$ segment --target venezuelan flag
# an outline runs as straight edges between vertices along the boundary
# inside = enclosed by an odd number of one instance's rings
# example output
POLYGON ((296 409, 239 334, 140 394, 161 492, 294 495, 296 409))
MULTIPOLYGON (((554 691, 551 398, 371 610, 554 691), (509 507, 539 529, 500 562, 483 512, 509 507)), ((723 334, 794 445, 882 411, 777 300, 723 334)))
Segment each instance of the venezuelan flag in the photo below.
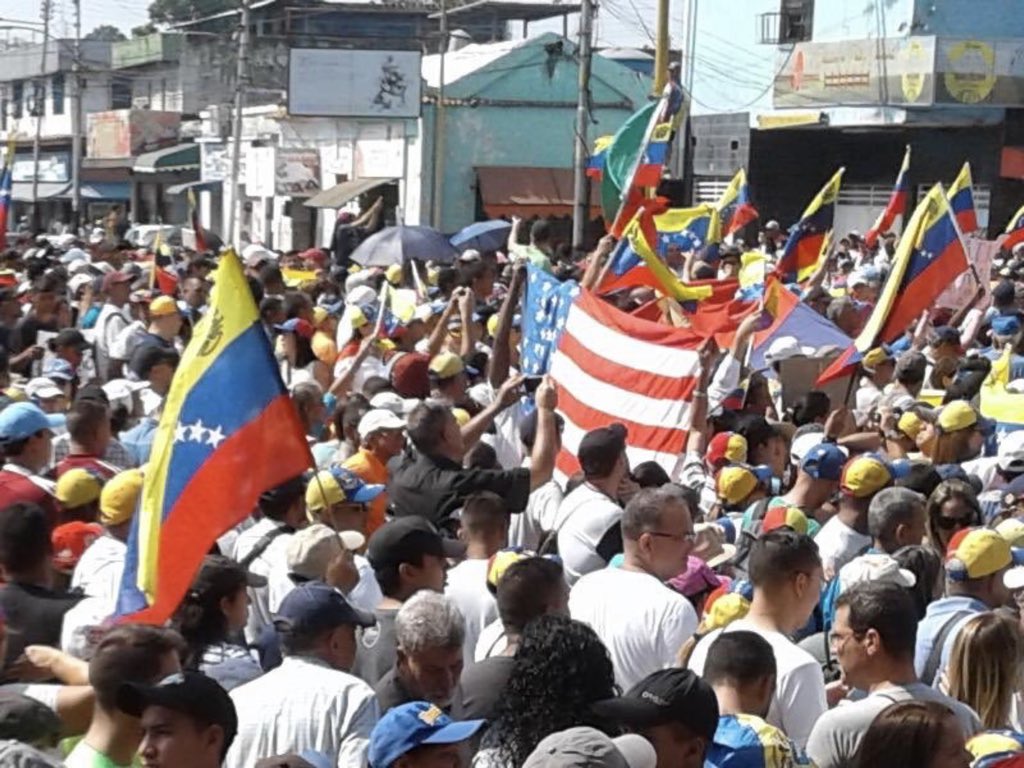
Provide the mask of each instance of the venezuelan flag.
POLYGON ((593 153, 589 156, 587 164, 586 175, 591 178, 596 180, 600 180, 603 174, 607 151, 615 136, 609 135, 599 137, 595 140, 593 153))
POLYGON ((956 178, 949 188, 948 193, 949 200, 961 232, 966 233, 974 232, 979 228, 976 216, 972 187, 972 179, 970 163, 965 162, 956 178))
POLYGON ((160 624, 167 620, 178 606, 205 554, 220 535, 243 520, 252 510, 262 492, 311 468, 312 458, 296 412, 286 392, 237 256, 227 251, 216 270, 209 311, 197 325, 168 393, 146 472, 140 505, 132 524, 117 611, 118 615, 132 621, 160 624))
MULTIPOLYGON (((716 242, 720 239, 717 212, 713 206, 705 204, 691 208, 669 209, 663 213, 654 216, 657 235, 653 245, 657 253, 663 257, 669 246, 676 245, 683 251, 696 250, 707 244, 716 242)), ((623 238, 617 245, 616 251, 611 256, 612 264, 609 273, 620 277, 640 265, 643 261, 640 256, 631 246, 628 238, 623 238)))
POLYGON ((1010 358, 1011 350, 1008 348, 1001 357, 994 361, 990 373, 980 390, 980 408, 982 415, 995 421, 997 425, 997 432, 1002 433, 1024 429, 1024 394, 1007 391, 1007 385, 1010 380, 1010 358))
POLYGON ((909 185, 908 176, 910 164, 911 149, 908 144, 894 187, 887 204, 865 236, 865 242, 871 249, 876 245, 879 235, 889 230, 892 226, 897 216, 905 216, 907 203, 909 185))
POLYGON ((757 219, 760 215, 752 203, 745 169, 741 168, 735 175, 728 186, 719 199, 716 206, 720 216, 725 236, 733 234, 757 219))
POLYGON ((900 240, 890 273, 877 303, 863 330, 854 342, 818 379, 818 385, 849 374, 866 351, 880 343, 890 343, 903 334, 955 278, 968 268, 967 257, 951 207, 941 186, 936 184, 917 207, 900 240))
POLYGON ((15 150, 14 130, 9 132, 7 147, 3 161, 3 165, 0 171, 0 239, 7 234, 9 214, 12 200, 12 172, 15 150))
POLYGON ((805 210, 800 220, 791 228, 789 236, 775 270, 781 276, 798 275, 815 266, 819 259, 825 240, 826 234, 833 226, 835 207, 843 174, 845 169, 840 168, 818 193, 805 210))
POLYGON ((634 176, 634 184, 643 187, 656 188, 661 181, 663 168, 668 156, 673 127, 671 123, 658 123, 655 127, 650 139, 644 148, 634 176))
POLYGON ((629 244, 653 275, 663 293, 680 302, 698 301, 711 295, 713 290, 707 286, 691 286, 683 283, 675 276, 656 252, 657 232, 655 217, 657 212, 657 203, 653 201, 642 205, 639 211, 627 226, 624 232, 624 239, 628 240, 629 244))
POLYGON ((1016 245, 1024 241, 1024 205, 1013 215, 1005 230, 1006 237, 1001 246, 1006 250, 1010 250, 1016 245))

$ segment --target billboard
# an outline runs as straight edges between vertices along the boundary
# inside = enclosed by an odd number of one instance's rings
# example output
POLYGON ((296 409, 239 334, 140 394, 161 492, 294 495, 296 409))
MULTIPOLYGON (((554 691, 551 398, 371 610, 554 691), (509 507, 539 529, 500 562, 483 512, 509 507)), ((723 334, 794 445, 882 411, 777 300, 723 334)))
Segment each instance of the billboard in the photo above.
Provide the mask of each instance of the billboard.
POLYGON ((131 157, 177 143, 181 118, 181 113, 149 110, 129 110, 125 109, 92 113, 88 115, 87 155, 91 158, 117 159, 131 157))
POLYGON ((832 106, 864 106, 873 105, 918 106, 951 105, 1015 107, 1024 105, 1024 39, 983 40, 926 36, 876 40, 858 40, 828 43, 798 42, 790 52, 780 52, 780 64, 774 85, 773 105, 777 108, 818 108, 832 106))
MULTIPOLYGON (((70 181, 70 153, 66 151, 44 151, 39 153, 38 181, 48 183, 61 183, 70 181)), ((32 182, 36 166, 31 153, 15 154, 11 169, 12 182, 32 182)))
POLYGON ((321 191, 319 154, 316 149, 292 148, 277 148, 274 154, 274 194, 279 196, 298 197, 309 197, 321 191))
POLYGON ((288 113, 297 116, 319 116, 395 118, 414 118, 420 115, 421 89, 421 54, 417 51, 397 51, 314 49, 303 48, 289 50, 288 93, 288 113))

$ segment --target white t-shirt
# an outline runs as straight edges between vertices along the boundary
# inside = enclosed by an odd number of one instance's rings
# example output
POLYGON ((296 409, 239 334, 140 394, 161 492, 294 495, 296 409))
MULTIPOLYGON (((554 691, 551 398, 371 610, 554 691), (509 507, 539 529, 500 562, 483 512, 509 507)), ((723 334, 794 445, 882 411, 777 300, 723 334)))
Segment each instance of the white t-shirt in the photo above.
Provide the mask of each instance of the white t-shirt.
POLYGON ((564 497, 561 487, 552 479, 531 492, 525 510, 520 514, 510 515, 508 542, 510 547, 520 547, 527 550, 536 551, 540 545, 543 534, 554 529, 559 509, 564 497))
POLYGON ((583 576, 571 590, 569 598, 570 616, 592 627, 608 649, 614 666, 616 682, 625 691, 651 673, 675 665, 679 649, 695 632, 699 621, 695 610, 686 598, 665 585, 650 574, 610 567, 583 576))
POLYGON ((455 602, 465 619, 464 659, 468 661, 473 657, 481 630, 498 617, 496 599, 487 588, 487 570, 489 561, 485 559, 467 559, 447 571, 445 594, 455 602))
POLYGON ((480 632, 473 654, 473 661, 478 662, 501 654, 508 645, 503 624, 499 618, 486 625, 480 632))
POLYGON ((608 563, 597 553, 597 547, 609 530, 620 523, 623 509, 615 502, 589 483, 583 483, 566 496, 559 508, 556 524, 559 555, 562 559, 567 581, 571 587, 582 575, 604 568, 608 563))
MULTIPOLYGON (((358 608, 371 612, 382 602, 383 596, 369 561, 363 555, 353 555, 353 561, 359 575, 359 581, 346 595, 348 602, 358 608)), ((287 574, 287 562, 275 565, 268 576, 267 593, 270 614, 276 614, 283 600, 297 585, 287 574)))
MULTIPOLYGON (((247 587, 251 602, 245 633, 246 640, 251 643, 259 637, 264 627, 272 623, 272 616, 269 605, 269 587, 247 587)), ((286 569, 287 547, 292 534, 282 533, 271 540, 266 549, 247 567, 250 572, 268 578, 271 572, 282 568, 286 569)), ((266 534, 282 524, 265 517, 238 535, 231 558, 240 563, 266 534)))
POLYGON ((87 596, 103 599, 113 605, 119 594, 127 549, 125 544, 107 533, 95 539, 83 553, 74 569, 70 583, 71 589, 78 589, 87 596))
MULTIPOLYGON (((759 628, 744 618, 730 623, 725 631, 749 630, 761 635, 772 647, 775 656, 777 671, 776 687, 766 719, 768 723, 782 729, 801 749, 805 749, 811 731, 815 722, 827 709, 827 704, 823 674, 819 663, 810 653, 802 649, 781 633, 759 628)), ((695 647, 688 668, 702 675, 709 647, 723 630, 715 630, 704 637, 695 647)))
POLYGON ((830 579, 838 573, 842 567, 851 561, 871 545, 873 540, 869 535, 859 533, 840 520, 838 516, 834 516, 826 523, 815 537, 816 542, 822 562, 826 580, 830 579))

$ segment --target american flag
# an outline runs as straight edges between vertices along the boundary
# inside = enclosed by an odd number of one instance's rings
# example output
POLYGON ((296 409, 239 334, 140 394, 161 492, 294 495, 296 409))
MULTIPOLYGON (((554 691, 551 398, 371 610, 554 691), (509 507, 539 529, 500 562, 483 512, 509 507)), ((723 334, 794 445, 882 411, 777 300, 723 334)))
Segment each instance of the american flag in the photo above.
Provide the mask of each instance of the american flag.
POLYGON ((529 264, 523 315, 523 335, 521 345, 521 369, 524 374, 532 376, 545 374, 549 370, 552 354, 556 346, 570 308, 580 289, 575 281, 560 281, 549 273, 529 264))
POLYGON ((550 374, 558 385, 559 409, 565 420, 562 449, 555 465, 563 479, 580 470, 576 454, 581 438, 589 431, 618 421, 628 428, 628 455, 631 467, 646 461, 656 461, 675 479, 682 458, 690 420, 691 400, 699 372, 698 347, 702 340, 692 331, 634 317, 614 308, 590 292, 582 292, 572 304, 550 365, 550 374))

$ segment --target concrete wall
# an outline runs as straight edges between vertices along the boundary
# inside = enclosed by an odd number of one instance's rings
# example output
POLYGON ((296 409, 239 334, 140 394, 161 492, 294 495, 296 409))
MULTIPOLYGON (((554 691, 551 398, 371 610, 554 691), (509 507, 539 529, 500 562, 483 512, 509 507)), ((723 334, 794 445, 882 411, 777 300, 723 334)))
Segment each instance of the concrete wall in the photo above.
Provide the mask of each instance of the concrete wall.
POLYGON ((970 36, 997 38, 1017 37, 1024 36, 1024 14, 1021 0, 916 0, 914 21, 917 26, 916 33, 959 37, 970 36))

